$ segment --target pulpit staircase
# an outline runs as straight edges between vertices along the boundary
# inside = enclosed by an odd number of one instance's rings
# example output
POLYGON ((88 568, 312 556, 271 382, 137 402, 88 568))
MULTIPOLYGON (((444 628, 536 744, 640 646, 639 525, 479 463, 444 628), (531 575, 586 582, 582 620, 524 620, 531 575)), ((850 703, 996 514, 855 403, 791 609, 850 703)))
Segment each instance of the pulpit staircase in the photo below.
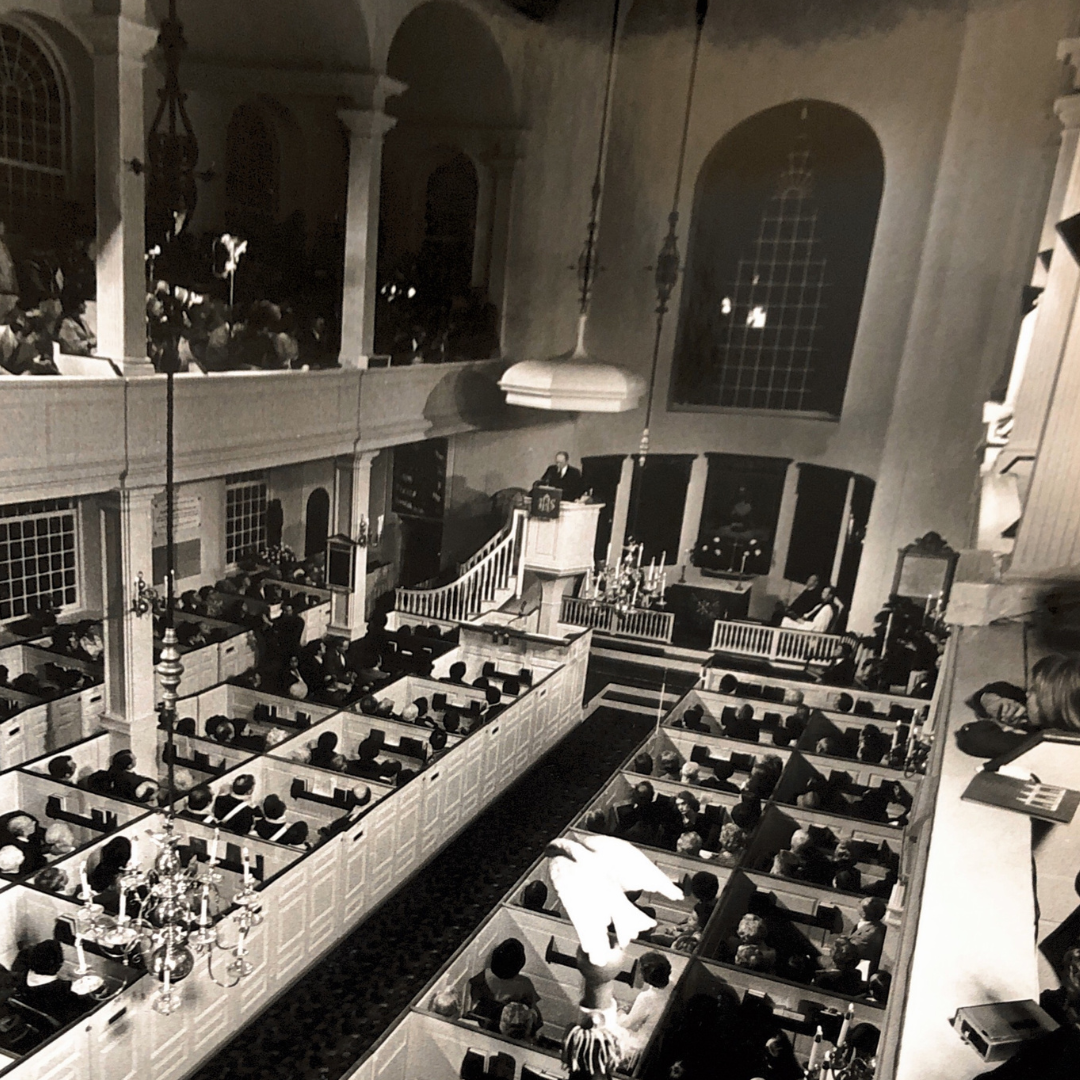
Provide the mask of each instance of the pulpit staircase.
POLYGON ((395 591, 395 611, 400 614, 441 621, 462 622, 499 608, 509 600, 521 596, 524 571, 526 520, 525 510, 516 509, 507 525, 467 560, 459 565, 456 579, 440 587, 408 588, 399 587, 395 591))

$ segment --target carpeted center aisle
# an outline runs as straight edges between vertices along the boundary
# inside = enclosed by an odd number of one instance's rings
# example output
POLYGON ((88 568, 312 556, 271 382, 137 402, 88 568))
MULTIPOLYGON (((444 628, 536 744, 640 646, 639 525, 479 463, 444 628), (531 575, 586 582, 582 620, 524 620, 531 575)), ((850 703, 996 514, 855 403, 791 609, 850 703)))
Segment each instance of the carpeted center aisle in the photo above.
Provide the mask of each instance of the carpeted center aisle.
POLYGON ((565 828, 652 727, 652 719, 602 706, 484 812, 454 842, 396 892, 316 966, 193 1075, 199 1080, 297 1080, 302 1077, 331 1080, 342 1075, 366 1051, 541 853, 546 842, 565 828))

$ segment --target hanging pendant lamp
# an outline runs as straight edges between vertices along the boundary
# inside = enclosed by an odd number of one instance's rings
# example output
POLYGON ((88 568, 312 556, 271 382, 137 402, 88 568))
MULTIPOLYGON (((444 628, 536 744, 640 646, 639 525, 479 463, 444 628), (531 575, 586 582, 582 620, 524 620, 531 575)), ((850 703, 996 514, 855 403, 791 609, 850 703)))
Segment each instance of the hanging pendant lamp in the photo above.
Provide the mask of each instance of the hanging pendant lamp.
POLYGON ((620 22, 620 0, 615 0, 613 13, 596 169, 592 189, 592 202, 585 243, 578 264, 580 295, 576 345, 572 351, 544 360, 526 360, 513 365, 501 377, 499 386, 506 394, 506 403, 535 409, 602 413, 626 412, 637 407, 644 390, 644 380, 630 371, 594 360, 586 350, 585 339, 596 261, 597 233, 606 160, 607 140, 620 22))

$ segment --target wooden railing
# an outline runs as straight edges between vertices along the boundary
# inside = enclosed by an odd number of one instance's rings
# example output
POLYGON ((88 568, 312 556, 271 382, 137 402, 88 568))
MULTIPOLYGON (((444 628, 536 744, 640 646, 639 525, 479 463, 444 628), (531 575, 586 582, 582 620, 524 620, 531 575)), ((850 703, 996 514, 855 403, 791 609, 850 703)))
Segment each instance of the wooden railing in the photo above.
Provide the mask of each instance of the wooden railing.
POLYGON ((560 623, 594 629, 615 636, 670 643, 674 624, 674 613, 656 610, 636 609, 623 613, 618 612, 613 606, 573 597, 563 596, 560 623))
POLYGON ((854 644, 854 640, 844 635, 774 627, 756 623, 733 620, 716 620, 714 624, 711 651, 743 656, 775 662, 801 664, 839 659, 844 644, 854 644))
POLYGON ((498 592, 511 591, 514 596, 521 596, 524 557, 526 516, 525 510, 515 510, 512 519, 495 544, 488 541, 486 554, 454 581, 442 587, 414 589, 398 588, 395 593, 395 608, 399 613, 452 622, 465 621, 483 612, 486 605, 496 604, 498 592))

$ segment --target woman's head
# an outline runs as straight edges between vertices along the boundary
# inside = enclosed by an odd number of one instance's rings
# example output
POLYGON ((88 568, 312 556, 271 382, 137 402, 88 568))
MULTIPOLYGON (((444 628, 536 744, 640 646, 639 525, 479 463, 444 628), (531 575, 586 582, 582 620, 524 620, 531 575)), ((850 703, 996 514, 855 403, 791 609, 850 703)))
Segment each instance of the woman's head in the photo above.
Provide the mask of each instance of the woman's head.
POLYGON ((1080 658, 1050 655, 1039 660, 1033 667, 1028 689, 1028 715, 1032 722, 1039 727, 1073 731, 1080 731, 1080 658))
POLYGON ((671 969, 670 963, 667 958, 655 951, 651 951, 642 955, 639 960, 639 968, 643 980, 646 984, 659 988, 665 988, 670 981, 671 969))

